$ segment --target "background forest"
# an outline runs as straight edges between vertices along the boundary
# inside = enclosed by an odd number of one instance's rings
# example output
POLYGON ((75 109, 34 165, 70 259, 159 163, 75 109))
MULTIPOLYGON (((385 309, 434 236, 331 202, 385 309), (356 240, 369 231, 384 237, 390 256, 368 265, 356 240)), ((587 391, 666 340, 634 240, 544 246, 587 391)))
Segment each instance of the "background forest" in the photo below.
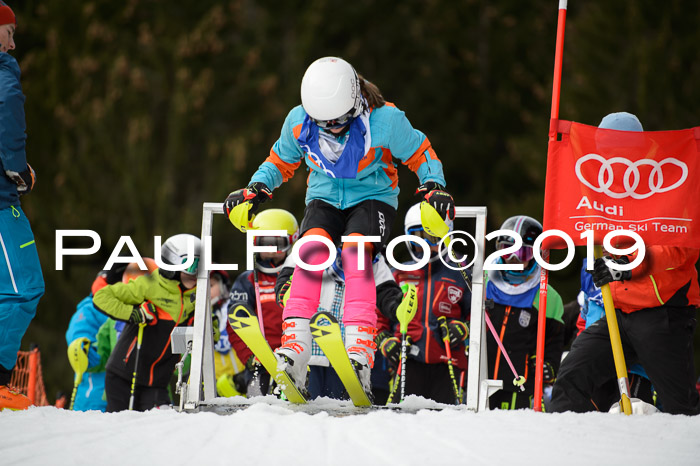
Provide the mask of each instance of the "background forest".
MULTIPOLYGON (((414 126, 428 135, 445 168, 448 190, 460 205, 487 205, 489 232, 511 215, 526 214, 541 219, 542 212, 558 0, 493 0, 353 1, 151 0, 94 1, 78 0, 17 0, 10 2, 18 18, 15 55, 21 64, 28 128, 27 157, 39 175, 36 189, 22 201, 34 229, 46 281, 46 293, 23 341, 23 350, 33 341, 41 346, 48 396, 72 388, 72 372, 66 358, 64 333, 77 303, 88 294, 95 274, 102 268, 121 235, 130 235, 143 256, 153 256, 153 236, 201 232, 201 202, 222 202, 231 190, 244 187, 275 141, 288 110, 300 103, 299 86, 306 67, 319 56, 341 55, 381 89, 385 97, 403 109, 414 126), (103 245, 98 255, 65 258, 63 271, 56 271, 55 246, 56 230, 87 229, 99 232, 103 245)), ((698 125, 700 16, 697 0, 588 0, 571 0, 568 10, 560 116, 594 126, 608 112, 626 110, 638 115, 646 130, 682 129, 698 125)), ((243 263, 243 237, 220 215, 214 225, 215 261, 243 263)), ((265 206, 289 209, 301 219, 306 175, 301 167, 295 177, 276 191, 274 200, 265 206)), ((576 298, 580 268, 573 265, 550 276, 566 303, 576 298)), ((402 165, 399 220, 414 201, 415 176, 402 165)), ((392 227, 397 235, 403 228, 398 219, 392 227)), ((72 247, 87 247, 89 242, 76 241, 72 247)))

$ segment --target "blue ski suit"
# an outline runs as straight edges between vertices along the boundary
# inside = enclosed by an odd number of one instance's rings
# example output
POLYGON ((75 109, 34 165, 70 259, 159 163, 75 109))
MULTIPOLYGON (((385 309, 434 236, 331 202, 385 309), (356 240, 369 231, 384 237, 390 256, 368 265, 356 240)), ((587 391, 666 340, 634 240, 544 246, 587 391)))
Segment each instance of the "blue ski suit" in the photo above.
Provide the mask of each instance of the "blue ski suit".
POLYGON ((0 269, 0 385, 8 383, 10 374, 15 365, 22 338, 36 312, 37 305, 44 292, 44 282, 33 234, 29 222, 21 208, 16 184, 4 174, 8 170, 20 173, 27 169, 25 148, 26 136, 25 132, 24 97, 20 82, 20 71, 17 61, 6 53, 0 53, 0 239, 0 247, 2 251, 0 269))
MULTIPOLYGON (((76 339, 84 337, 89 339, 91 344, 88 354, 88 370, 84 375, 75 397, 74 410, 79 411, 97 410, 105 411, 107 402, 104 396, 105 374, 104 369, 98 372, 90 371, 101 363, 101 358, 97 351, 97 335, 100 328, 109 317, 97 310, 92 302, 93 292, 78 304, 76 312, 72 316, 66 335, 66 341, 68 345, 76 339)), ((104 284, 96 288, 106 285, 106 281, 99 276, 93 285, 94 293, 98 281, 102 280, 104 284)))

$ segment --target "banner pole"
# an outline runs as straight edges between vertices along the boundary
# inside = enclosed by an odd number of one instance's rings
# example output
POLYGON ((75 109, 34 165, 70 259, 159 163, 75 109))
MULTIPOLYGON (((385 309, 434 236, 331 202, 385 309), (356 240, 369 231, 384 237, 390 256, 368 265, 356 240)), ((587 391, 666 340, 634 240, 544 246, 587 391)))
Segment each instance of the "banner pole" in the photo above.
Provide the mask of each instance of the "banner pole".
MULTIPOLYGON (((543 378, 543 370, 547 298, 548 272, 545 268, 541 268, 540 284, 536 354, 535 383, 534 389, 533 410, 542 412, 543 378)), ((552 94, 552 102, 549 135, 549 141, 555 141, 557 137, 557 131, 559 112, 564 39, 567 6, 568 0, 559 0, 557 31, 552 94)), ((541 250, 541 255, 544 262, 549 262, 549 250, 541 250)))

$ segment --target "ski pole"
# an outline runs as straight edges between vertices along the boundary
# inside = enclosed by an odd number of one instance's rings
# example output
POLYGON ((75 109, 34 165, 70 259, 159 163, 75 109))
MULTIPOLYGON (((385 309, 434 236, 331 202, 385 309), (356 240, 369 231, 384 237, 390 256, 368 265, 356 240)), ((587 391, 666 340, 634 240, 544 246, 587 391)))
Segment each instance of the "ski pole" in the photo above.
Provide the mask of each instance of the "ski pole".
POLYGON ((518 375, 510 358, 504 346, 493 325, 487 312, 484 313, 486 323, 489 328, 512 372, 514 376, 513 384, 518 387, 519 387, 520 391, 525 391, 524 384, 527 380, 522 376, 518 375))
POLYGON ((131 390, 130 388, 129 411, 133 410, 135 394, 135 388, 137 377, 137 373, 140 351, 143 338, 143 333, 146 323, 139 323, 138 326, 139 326, 138 330, 137 341, 136 353, 134 367, 132 377, 131 390))
POLYGON ((256 264, 257 262, 257 257, 255 254, 253 258, 254 260, 253 274, 254 282, 254 286, 256 302, 256 308, 258 316, 258 320, 261 332, 265 339, 265 332, 264 328, 263 315, 261 303, 260 289, 256 264))
POLYGON ((454 372, 450 343, 449 330, 446 318, 444 315, 438 317, 438 322, 441 330, 443 342, 445 346, 447 358, 448 369, 449 373, 456 399, 455 400, 455 404, 460 404, 460 391, 458 387, 454 372))
POLYGON ((390 393, 387 400, 387 404, 390 404, 392 402, 394 394, 396 393, 399 381, 401 370, 401 365, 399 364, 397 371, 391 382, 390 393))
MULTIPOLYGON (((428 202, 424 201, 420 205, 421 215, 421 221, 424 228, 430 235, 439 237, 444 239, 446 247, 449 246, 450 240, 448 235, 449 231, 449 227, 444 220, 434 208, 428 202)), ((515 377, 512 383, 522 391, 526 390, 523 385, 526 381, 524 377, 518 375, 507 353, 490 320, 488 313, 484 312, 485 320, 511 369, 515 377)), ((467 274, 461 261, 457 261, 452 257, 453 260, 460 266, 459 270, 462 277, 470 292, 472 292, 471 280, 467 274)))
MULTIPOLYGON (((609 284, 606 284, 601 287, 601 291, 604 303, 604 308, 609 330, 610 339, 620 395, 621 396, 620 405, 625 415, 631 415, 632 411, 629 390, 628 374, 624 356, 614 303, 609 284)), ((602 249, 600 246, 596 246, 595 253, 597 258, 603 256, 602 249)))
POLYGON ((67 351, 69 361, 75 372, 74 383, 69 409, 69 410, 73 410, 78 387, 82 381, 83 374, 84 374, 88 367, 88 361, 87 352, 89 351, 90 343, 88 338, 83 337, 75 340, 70 344, 67 351))
POLYGON ((78 387, 82 381, 82 373, 76 373, 74 379, 74 385, 71 397, 69 408, 69 410, 73 410, 74 408, 74 404, 76 396, 78 389, 78 387))
POLYGON ((408 325, 415 316, 417 309, 416 287, 412 284, 405 284, 401 286, 404 292, 404 296, 397 309, 396 313, 400 326, 400 332, 402 336, 401 349, 401 360, 400 385, 401 389, 399 402, 403 401, 405 393, 405 367, 407 355, 407 335, 408 325))

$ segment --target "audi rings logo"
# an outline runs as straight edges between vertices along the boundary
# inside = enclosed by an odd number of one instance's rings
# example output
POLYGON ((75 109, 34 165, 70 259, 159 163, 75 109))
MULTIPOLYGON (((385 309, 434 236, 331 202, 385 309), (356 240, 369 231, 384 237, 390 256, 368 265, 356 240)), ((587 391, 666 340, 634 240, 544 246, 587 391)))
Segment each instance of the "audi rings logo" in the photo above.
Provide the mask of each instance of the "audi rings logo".
POLYGON ((605 194, 612 198, 619 199, 630 197, 637 199, 645 199, 655 194, 670 191, 682 185, 688 176, 688 168, 686 164, 674 158, 667 158, 659 162, 649 159, 643 159, 633 162, 622 157, 615 157, 606 159, 599 155, 591 153, 580 158, 577 162, 575 168, 576 175, 581 182, 594 191, 605 194), (620 164, 627 166, 622 181, 624 192, 616 192, 609 189, 613 185, 614 179, 613 165, 620 164), (590 161, 596 161, 600 163, 597 180, 590 181, 583 176, 581 169, 582 165, 590 161), (673 184, 668 184, 669 180, 664 178, 664 165, 674 165, 680 168, 682 173, 673 184), (651 167, 648 178, 648 191, 644 189, 639 168, 646 165, 651 167), (636 192, 642 186, 641 193, 636 192))

